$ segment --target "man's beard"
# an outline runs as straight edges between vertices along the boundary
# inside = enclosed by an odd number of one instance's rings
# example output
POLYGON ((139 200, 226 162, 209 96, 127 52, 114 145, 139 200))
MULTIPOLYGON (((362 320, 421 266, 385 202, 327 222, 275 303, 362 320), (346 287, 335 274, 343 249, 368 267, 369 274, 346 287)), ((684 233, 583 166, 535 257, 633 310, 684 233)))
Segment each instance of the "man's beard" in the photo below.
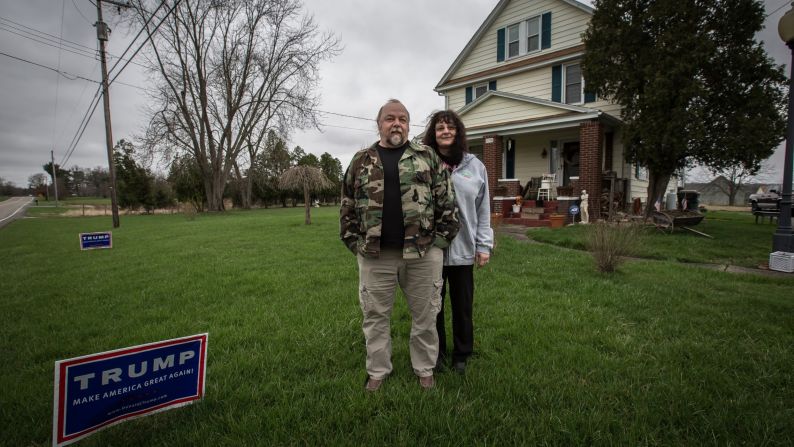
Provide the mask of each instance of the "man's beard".
POLYGON ((394 132, 389 134, 389 136, 387 140, 392 146, 397 147, 404 145, 405 139, 402 133, 394 132))

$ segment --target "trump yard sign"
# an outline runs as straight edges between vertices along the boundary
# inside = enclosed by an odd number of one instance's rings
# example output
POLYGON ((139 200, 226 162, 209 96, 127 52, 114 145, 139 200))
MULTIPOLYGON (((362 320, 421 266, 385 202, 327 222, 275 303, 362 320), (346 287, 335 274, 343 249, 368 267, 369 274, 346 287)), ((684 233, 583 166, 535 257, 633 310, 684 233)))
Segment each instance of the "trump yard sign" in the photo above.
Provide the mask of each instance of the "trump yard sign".
POLYGON ((207 333, 147 344, 59 361, 55 363, 54 409, 53 416, 53 446, 68 445, 101 429, 127 420, 191 403, 202 398, 204 393, 207 340, 207 333))

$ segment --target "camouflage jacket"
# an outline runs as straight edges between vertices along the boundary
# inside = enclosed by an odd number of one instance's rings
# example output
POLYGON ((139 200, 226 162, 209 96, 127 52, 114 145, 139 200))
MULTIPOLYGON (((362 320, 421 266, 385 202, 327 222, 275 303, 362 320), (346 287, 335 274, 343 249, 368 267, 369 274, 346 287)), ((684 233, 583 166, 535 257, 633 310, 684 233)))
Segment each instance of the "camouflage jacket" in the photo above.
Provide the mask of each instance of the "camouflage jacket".
MULTIPOLYGON (((452 183, 446 169, 441 168, 441 163, 436 153, 429 147, 410 142, 398 164, 405 235, 403 259, 420 258, 431 245, 446 248, 458 232, 459 227, 452 183)), ((352 158, 343 180, 340 216, 340 238, 355 255, 359 253, 366 257, 378 257, 380 250, 381 223, 384 193, 384 175, 382 162, 378 156, 377 143, 358 152, 352 158)))

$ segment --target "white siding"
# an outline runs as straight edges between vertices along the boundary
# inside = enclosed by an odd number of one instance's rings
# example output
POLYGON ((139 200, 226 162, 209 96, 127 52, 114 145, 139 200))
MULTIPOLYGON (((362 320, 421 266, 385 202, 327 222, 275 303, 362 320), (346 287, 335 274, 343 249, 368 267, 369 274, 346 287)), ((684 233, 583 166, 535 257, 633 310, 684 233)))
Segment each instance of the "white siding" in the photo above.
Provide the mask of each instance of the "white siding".
POLYGON ((507 98, 493 96, 484 100, 484 102, 462 116, 465 125, 469 127, 499 123, 543 117, 565 113, 565 111, 545 106, 532 104, 525 102, 507 98))
MULTIPOLYGON (((507 92, 540 99, 551 100, 551 86, 552 70, 551 65, 534 70, 520 73, 500 78, 495 78, 497 82, 497 91, 507 92)), ((448 104, 450 109, 457 110, 465 106, 465 86, 447 91, 448 104)), ((620 114, 620 107, 599 98, 596 102, 580 104, 578 105, 603 111, 619 118, 620 114)), ((552 109, 547 109, 553 114, 561 113, 552 109)))
POLYGON ((474 47, 457 70, 452 74, 451 79, 457 78, 499 66, 504 64, 581 44, 581 35, 586 29, 591 16, 583 11, 558 0, 512 0, 504 9, 501 14, 485 32, 480 41, 476 43, 474 47), (525 55, 507 59, 503 62, 496 62, 497 30, 504 27, 546 12, 552 12, 551 48, 525 55))

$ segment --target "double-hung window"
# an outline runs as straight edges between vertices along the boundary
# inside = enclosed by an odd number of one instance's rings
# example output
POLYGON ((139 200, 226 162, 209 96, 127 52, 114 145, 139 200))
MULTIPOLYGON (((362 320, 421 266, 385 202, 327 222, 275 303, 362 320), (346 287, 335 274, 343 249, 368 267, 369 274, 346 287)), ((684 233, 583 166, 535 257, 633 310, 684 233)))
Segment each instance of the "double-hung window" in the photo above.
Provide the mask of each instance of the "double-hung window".
POLYGON ((508 27, 507 30, 508 37, 507 42, 507 50, 508 58, 514 57, 519 55, 520 49, 520 28, 519 24, 515 24, 508 27))
POLYGON ((527 35, 527 53, 536 51, 540 49, 540 25, 541 17, 537 16, 526 21, 527 35))
POLYGON ((578 104, 582 102, 582 85, 581 66, 578 64, 565 65, 565 104, 578 104))

